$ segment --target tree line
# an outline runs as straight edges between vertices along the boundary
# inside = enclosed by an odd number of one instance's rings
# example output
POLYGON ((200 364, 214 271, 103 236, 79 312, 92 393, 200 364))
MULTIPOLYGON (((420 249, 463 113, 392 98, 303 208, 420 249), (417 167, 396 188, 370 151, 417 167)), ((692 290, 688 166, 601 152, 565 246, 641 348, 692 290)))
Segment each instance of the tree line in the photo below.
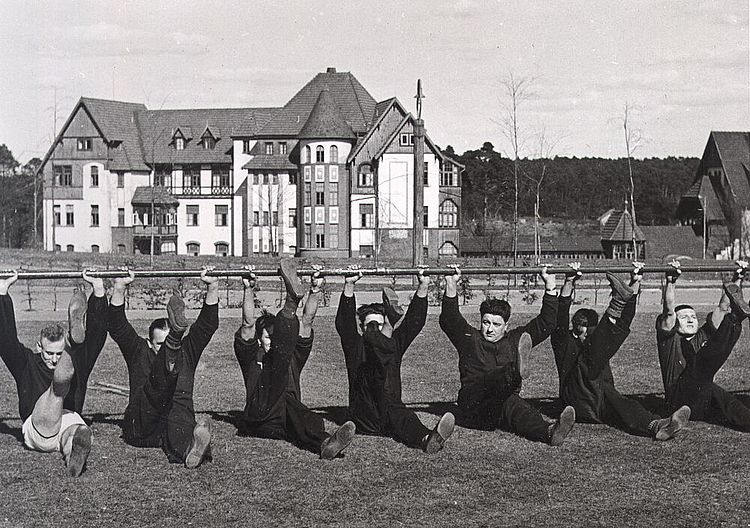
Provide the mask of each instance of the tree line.
POLYGON ((0 247, 13 248, 34 247, 34 186, 37 185, 37 217, 38 235, 41 239, 41 206, 42 200, 41 181, 36 181, 34 175, 37 168, 41 163, 40 158, 32 158, 27 164, 22 164, 15 159, 10 149, 4 144, 0 144, 0 184, 2 188, 0 195, 0 247))

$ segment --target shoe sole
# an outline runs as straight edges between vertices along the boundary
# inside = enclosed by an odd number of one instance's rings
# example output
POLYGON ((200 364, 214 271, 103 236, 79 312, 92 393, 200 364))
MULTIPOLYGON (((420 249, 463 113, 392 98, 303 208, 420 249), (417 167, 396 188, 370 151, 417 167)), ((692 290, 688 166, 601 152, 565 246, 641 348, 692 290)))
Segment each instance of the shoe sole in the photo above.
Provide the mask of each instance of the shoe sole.
POLYGON ((455 427, 455 418, 453 414, 448 412, 441 417, 438 423, 430 434, 424 450, 427 454, 434 454, 442 450, 446 442, 453 434, 455 427))
POLYGON ((356 427, 354 423, 350 421, 347 421, 335 431, 333 435, 327 439, 322 447, 320 458, 327 460, 331 460, 337 457, 352 441, 356 432, 356 427))
POLYGON ((524 332, 519 339, 518 348, 518 368, 521 379, 527 379, 531 374, 530 365, 531 354, 533 346, 532 340, 530 334, 524 332))
POLYGON ((193 438, 191 446, 185 459, 185 466, 189 469, 195 469, 200 465, 209 446, 211 438, 210 425, 206 422, 201 422, 196 425, 193 431, 193 438))
POLYGON ((68 308, 68 316, 69 332, 71 340, 77 344, 81 344, 85 341, 87 304, 86 297, 80 291, 76 291, 70 301, 68 308))
POLYGON ((287 292, 293 295, 298 300, 304 298, 305 290, 297 274, 297 267, 295 262, 291 259, 283 259, 280 264, 280 273, 285 285, 287 292))
POLYGON ((737 285, 732 283, 724 284, 724 290, 730 299, 731 304, 736 308, 743 313, 745 317, 750 317, 750 306, 742 297, 742 289, 737 285))
POLYGON ((71 453, 69 458, 68 469, 70 476, 75 477, 80 476, 84 469, 92 446, 92 431, 86 426, 79 426, 75 432, 72 441, 71 453))
POLYGON ((671 439, 688 424, 691 412, 691 409, 687 406, 682 406, 671 415, 668 425, 660 430, 656 431, 655 439, 659 441, 666 441, 671 439))
POLYGON ((631 298, 634 294, 633 290, 628 286, 618 277, 610 272, 607 272, 606 275, 611 287, 613 294, 616 293, 619 298, 625 301, 631 298))
POLYGON ((568 406, 563 411, 553 429, 549 444, 552 446, 559 446, 563 444, 565 440, 572 430, 575 423, 575 411, 573 407, 568 406))
POLYGON ((189 323, 185 316, 185 304, 182 298, 176 295, 172 295, 169 300, 167 306, 167 312, 170 328, 179 332, 183 332, 188 328, 189 323))

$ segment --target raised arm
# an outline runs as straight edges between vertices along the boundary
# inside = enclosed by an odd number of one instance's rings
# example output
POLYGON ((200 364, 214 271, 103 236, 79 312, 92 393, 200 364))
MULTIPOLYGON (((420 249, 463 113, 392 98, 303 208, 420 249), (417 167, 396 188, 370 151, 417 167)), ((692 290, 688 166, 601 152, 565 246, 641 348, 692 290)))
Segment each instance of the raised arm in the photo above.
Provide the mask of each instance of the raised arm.
POLYGON ((669 331, 675 326, 676 322, 675 308, 676 306, 676 297, 675 293, 676 289, 675 283, 681 274, 680 264, 679 261, 674 260, 670 263, 671 269, 666 272, 665 277, 665 284, 663 288, 662 305, 662 313, 659 319, 659 328, 665 331, 669 331))
POLYGON ((352 266, 352 274, 345 277, 344 288, 340 300, 335 321, 335 326, 341 340, 343 347, 355 346, 359 335, 357 329, 356 300, 354 294, 354 285, 363 275, 356 267, 352 266))
MULTIPOLYGON (((718 305, 711 314, 711 321, 714 328, 719 328, 726 314, 732 311, 729 299, 723 288, 722 290, 722 294, 718 305)), ((741 288, 748 265, 747 261, 737 261, 738 268, 733 275, 732 282, 741 288)))
POLYGON ((0 355, 15 379, 25 365, 26 359, 22 346, 18 340, 16 323, 13 303, 9 293, 9 288, 18 280, 18 272, 13 269, 13 275, 5 279, 0 280, 0 355))
POLYGON ((113 282, 113 292, 110 301, 108 313, 108 329, 111 336, 118 345, 126 360, 127 361, 131 352, 135 350, 141 338, 129 322, 125 312, 125 300, 128 286, 134 281, 134 273, 130 270, 127 277, 115 278, 113 282))
POLYGON ((426 321, 427 313, 427 299, 429 284, 429 277, 424 275, 424 268, 422 267, 419 271, 417 276, 418 280, 418 287, 414 296, 401 323, 393 332, 393 337, 399 344, 399 349, 403 354, 422 329, 426 321))
POLYGON ((441 311, 439 318, 440 327, 454 345, 459 348, 460 344, 467 334, 471 334, 471 327, 460 312, 458 303, 457 290, 457 286, 461 276, 461 272, 458 265, 451 265, 454 270, 454 274, 445 276, 445 290, 442 302, 441 311))
POLYGON ((557 320, 558 300, 555 275, 547 273, 547 267, 543 266, 539 273, 545 285, 545 293, 542 300, 542 306, 539 315, 533 319, 523 327, 523 331, 529 333, 532 339, 533 347, 544 341, 552 332, 556 326, 557 320))
MULTIPOLYGON (((243 341, 248 342, 254 338, 255 334, 255 295, 256 277, 253 272, 249 277, 242 279, 243 287, 242 318, 241 326, 238 331, 238 335, 243 341)), ((246 269, 252 271, 252 267, 246 265, 246 269)))
POLYGON ((218 308, 218 292, 219 286, 218 281, 218 277, 208 275, 208 271, 213 271, 213 266, 203 266, 200 279, 206 286, 206 292, 203 305, 197 319, 191 326, 188 334, 183 340, 183 351, 194 366, 197 364, 203 351, 218 328, 219 323, 218 308))

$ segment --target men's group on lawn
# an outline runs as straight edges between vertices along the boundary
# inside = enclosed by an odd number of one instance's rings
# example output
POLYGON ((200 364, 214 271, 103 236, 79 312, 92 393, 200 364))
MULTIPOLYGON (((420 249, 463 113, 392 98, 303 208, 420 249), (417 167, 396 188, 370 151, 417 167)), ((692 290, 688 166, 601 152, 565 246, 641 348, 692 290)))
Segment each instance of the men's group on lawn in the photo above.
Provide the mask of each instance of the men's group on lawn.
MULTIPOLYGON (((486 299, 480 306, 481 328, 472 327, 459 312, 457 285, 462 272, 458 266, 446 278, 439 325, 457 351, 460 380, 458 411, 461 426, 511 432, 528 439, 559 447, 570 433, 576 420, 604 424, 660 441, 670 440, 692 419, 727 423, 738 430, 750 432, 750 409, 714 382, 714 377, 734 348, 750 310, 740 288, 748 264, 740 261, 732 281, 723 285, 720 302, 702 325, 691 305, 675 303, 675 284, 680 274, 679 262, 673 262, 663 289, 663 311, 656 319, 656 344, 670 416, 660 417, 616 390, 609 362, 626 340, 635 314, 644 265, 635 261, 628 282, 608 272, 612 299, 603 315, 585 307, 569 316, 581 264, 572 263, 558 294, 555 275, 539 270, 545 289, 540 314, 523 326, 510 328, 511 306, 503 299, 486 299), (559 378, 559 395, 566 408, 552 422, 520 396, 522 381, 530 375, 531 350, 550 337, 559 378)), ((103 280, 83 271, 82 276, 94 289, 88 299, 76 290, 68 307, 68 329, 56 323, 41 329, 39 340, 30 349, 18 341, 13 303, 7 292, 19 274, 0 280, 0 354, 16 383, 24 446, 35 451, 61 453, 70 476, 81 475, 92 447, 92 430, 81 417, 88 379, 109 334, 120 348, 128 369, 129 397, 122 424, 122 438, 133 447, 160 447, 171 461, 194 469, 210 456, 211 428, 207 419, 195 417, 193 398, 196 366, 219 325, 218 280, 207 266, 200 276, 207 289, 201 311, 192 326, 185 317, 185 306, 179 295, 169 298, 166 317, 152 321, 146 338, 138 334, 127 319, 124 299, 135 274, 113 280, 112 297, 107 301, 103 280)), ((431 429, 402 400, 401 362, 405 354, 426 323, 429 279, 420 269, 417 289, 405 313, 394 290, 384 287, 382 302, 357 306, 354 291, 362 272, 353 266, 345 281, 335 321, 347 369, 350 419, 329 435, 322 417, 304 405, 299 380, 314 344, 313 324, 322 294, 323 276, 312 276, 308 293, 299 279, 293 259, 284 259, 279 269, 286 288, 286 301, 278 314, 256 313, 252 267, 243 282, 242 322, 234 337, 234 349, 244 380, 247 401, 237 425, 240 435, 285 440, 328 460, 336 458, 351 442, 355 433, 386 436, 430 454, 440 451, 453 432, 456 420, 451 412, 443 414, 431 429), (296 312, 307 293, 300 318, 296 312)))

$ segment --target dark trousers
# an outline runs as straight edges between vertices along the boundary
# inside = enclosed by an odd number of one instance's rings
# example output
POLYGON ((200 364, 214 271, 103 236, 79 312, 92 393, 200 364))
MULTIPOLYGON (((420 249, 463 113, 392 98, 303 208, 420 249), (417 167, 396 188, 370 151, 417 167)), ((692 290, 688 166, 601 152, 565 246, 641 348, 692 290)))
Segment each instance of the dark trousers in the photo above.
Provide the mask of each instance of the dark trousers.
POLYGON ((649 425, 655 420, 660 418, 646 409, 637 401, 620 394, 612 384, 604 383, 602 386, 602 399, 600 403, 600 415, 603 423, 619 428, 636 435, 650 436, 649 425))
POLYGON ((725 422, 741 430, 750 432, 750 410, 737 399, 714 383, 714 377, 731 353, 740 336, 742 325, 733 314, 729 312, 724 318, 720 326, 703 346, 693 355, 686 357, 687 366, 677 381, 675 387, 672 404, 674 408, 687 404, 691 409, 691 419, 701 421, 715 419, 725 422))
POLYGON ((173 399, 179 373, 177 369, 169 373, 166 366, 166 346, 162 346, 144 383, 139 387, 131 387, 133 394, 124 415, 123 428, 123 436, 127 444, 137 447, 162 447, 171 462, 183 462, 192 441, 192 433, 196 424, 193 410, 180 405, 173 405, 173 399))
POLYGON ((587 362, 587 374, 590 379, 597 379, 611 359, 619 350, 629 334, 629 327, 634 314, 634 307, 632 314, 628 307, 634 305, 634 301, 627 303, 621 318, 613 323, 605 313, 590 337, 586 340, 586 348, 583 357, 579 359, 587 362))
POLYGON ((246 432, 253 436, 288 441, 301 448, 319 454, 322 442, 329 437, 325 430, 322 417, 309 409, 292 394, 287 393, 283 396, 284 402, 280 409, 279 415, 261 423, 249 425, 246 432))
POLYGON ((383 432, 394 439, 410 447, 421 447, 424 437, 430 433, 430 430, 424 426, 414 411, 410 410, 401 402, 396 402, 387 405, 381 415, 381 419, 383 423, 383 432))

